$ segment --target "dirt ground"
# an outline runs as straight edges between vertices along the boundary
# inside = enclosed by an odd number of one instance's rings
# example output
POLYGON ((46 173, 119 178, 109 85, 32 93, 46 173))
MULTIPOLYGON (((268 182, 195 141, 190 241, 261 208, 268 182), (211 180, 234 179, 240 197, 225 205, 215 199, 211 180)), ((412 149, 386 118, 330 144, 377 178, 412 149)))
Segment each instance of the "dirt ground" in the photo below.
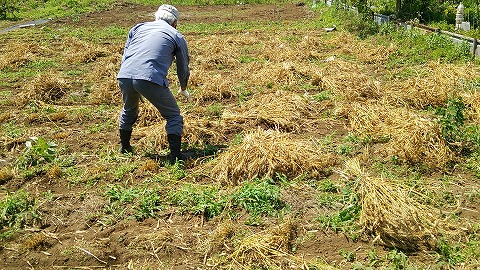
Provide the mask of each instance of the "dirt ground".
MULTIPOLYGON (((289 4, 282 4, 272 5, 260 4, 256 5, 246 4, 231 6, 226 5, 214 6, 179 6, 180 18, 179 23, 222 23, 232 21, 283 21, 307 19, 315 15, 304 2, 295 5, 289 4)), ((86 14, 77 19, 68 18, 56 20, 54 23, 60 26, 64 24, 83 26, 93 25, 104 26, 112 25, 129 27, 141 22, 153 20, 157 6, 141 6, 129 4, 124 4, 103 12, 86 14)))
MULTIPOLYGON (((12 181, 5 185, 10 189, 15 190, 21 187, 27 187, 39 193, 49 190, 56 194, 55 199, 47 202, 41 209, 48 209, 44 215, 50 217, 46 227, 31 230, 30 234, 17 241, 18 245, 0 249, 0 269, 177 269, 218 269, 209 259, 210 251, 202 248, 208 237, 222 221, 215 218, 207 222, 199 216, 181 215, 174 212, 162 212, 158 219, 150 219, 140 222, 132 221, 119 223, 109 226, 99 226, 89 218, 93 209, 101 209, 105 201, 101 194, 93 192, 84 197, 78 195, 84 188, 69 188, 65 185, 52 185, 48 178, 35 178, 35 182, 27 182, 12 181), (25 245, 35 245, 36 241, 42 244, 34 249, 25 248, 25 245)), ((369 262, 369 252, 373 247, 372 242, 351 241, 341 233, 325 232, 310 222, 318 213, 315 202, 312 202, 311 190, 293 188, 283 193, 282 198, 290 205, 298 220, 298 231, 301 241, 296 250, 296 254, 308 260, 322 257, 328 264, 347 269, 352 267, 338 251, 342 249, 356 252, 355 260, 369 262)), ((221 23, 231 21, 268 21, 307 20, 316 15, 308 7, 309 3, 298 4, 214 6, 180 6, 180 23, 221 23)), ((48 23, 49 27, 59 28, 66 25, 81 26, 95 25, 99 27, 112 26, 130 27, 140 22, 152 20, 157 6, 144 6, 124 4, 103 12, 84 14, 77 18, 61 18, 48 23)), ((72 150, 87 149, 77 162, 81 164, 92 164, 88 151, 97 147, 99 141, 116 149, 118 138, 117 131, 93 134, 86 138, 74 132, 75 128, 71 125, 63 140, 78 145, 72 150)), ((336 130, 339 138, 348 132, 341 122, 337 125, 325 127, 316 131, 320 135, 324 136, 336 130)), ((420 261, 429 254, 413 254, 420 261)), ((252 227, 245 230, 258 231, 263 227, 252 227)), ((264 227, 275 221, 266 219, 264 227)), ((138 182, 142 181, 145 175, 138 175, 138 182)), ((296 269, 302 269, 304 265, 297 265, 296 269)), ((382 257, 382 249, 377 254, 382 257)), ((25 142, 20 141, 12 143, 20 144, 25 142)))

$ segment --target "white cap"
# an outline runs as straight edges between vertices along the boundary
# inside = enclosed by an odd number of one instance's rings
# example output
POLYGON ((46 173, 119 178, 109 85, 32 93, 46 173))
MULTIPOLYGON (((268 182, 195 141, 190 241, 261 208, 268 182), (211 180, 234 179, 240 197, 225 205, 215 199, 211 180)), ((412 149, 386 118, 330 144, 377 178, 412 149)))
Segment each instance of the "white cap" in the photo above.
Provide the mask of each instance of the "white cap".
POLYGON ((162 4, 158 9, 156 13, 156 18, 158 19, 160 13, 168 12, 169 14, 173 15, 174 19, 177 20, 179 19, 179 13, 177 9, 174 6, 166 4, 162 4))

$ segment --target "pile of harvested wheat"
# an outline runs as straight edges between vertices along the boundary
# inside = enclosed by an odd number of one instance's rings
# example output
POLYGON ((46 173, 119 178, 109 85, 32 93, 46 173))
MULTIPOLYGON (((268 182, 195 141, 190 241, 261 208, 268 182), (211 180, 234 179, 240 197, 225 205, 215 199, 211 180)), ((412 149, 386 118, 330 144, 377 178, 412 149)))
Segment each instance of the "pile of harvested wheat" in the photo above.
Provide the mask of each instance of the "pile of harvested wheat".
POLYGON ((22 103, 26 103, 34 100, 48 102, 54 102, 58 100, 67 95, 71 87, 71 85, 63 78, 56 74, 50 73, 48 74, 38 75, 33 78, 19 94, 19 98, 18 101, 22 103))
POLYGON ((121 54, 113 54, 108 56, 97 59, 93 65, 91 72, 88 74, 87 79, 92 82, 90 97, 94 104, 121 104, 122 102, 121 92, 116 78, 120 66, 121 58, 121 54))
POLYGON ((322 107, 317 103, 291 92, 280 90, 274 93, 268 93, 256 95, 252 98, 234 110, 231 109, 224 112, 222 119, 227 125, 236 125, 241 124, 250 128, 262 125, 270 128, 274 128, 285 131, 297 132, 315 129, 315 124, 321 121, 320 114, 322 107))
POLYGON ((246 133, 243 137, 242 142, 236 145, 231 146, 228 150, 218 155, 218 157, 205 165, 205 170, 210 172, 211 177, 223 183, 235 185, 245 180, 263 177, 273 177, 278 173, 284 174, 288 176, 296 176, 307 174, 314 177, 326 172, 337 162, 337 157, 333 154, 323 152, 321 148, 312 141, 299 140, 294 138, 288 134, 273 130, 265 130, 259 129, 255 131, 246 133))
POLYGON ((442 168, 450 162, 455 160, 455 155, 442 137, 440 125, 433 119, 409 109, 402 107, 391 107, 376 102, 364 103, 356 103, 344 104, 343 111, 348 119, 351 128, 357 133, 370 135, 374 140, 381 141, 387 140, 387 151, 390 156, 395 156, 406 161, 416 163, 422 163, 435 168, 442 168))
MULTIPOLYGON (((182 143, 187 144, 191 147, 204 147, 207 145, 213 145, 224 144, 228 141, 224 132, 223 133, 224 128, 221 123, 188 115, 184 119, 184 128, 182 138, 182 143)), ((144 106, 152 109, 146 111, 142 111, 141 115, 146 115, 141 117, 139 127, 134 129, 134 136, 141 133, 142 137, 137 144, 140 148, 154 149, 157 151, 168 148, 167 132, 166 134, 165 127, 166 121, 161 117, 156 109, 151 104, 144 106)))
POLYGON ((415 250, 427 247, 432 246, 437 238, 444 233, 451 233, 455 227, 454 222, 442 217, 441 211, 431 206, 423 204, 418 200, 422 195, 389 179, 370 177, 367 173, 363 171, 358 160, 352 159, 346 161, 346 171, 345 176, 349 179, 355 179, 356 188, 355 189, 360 198, 360 202, 362 207, 360 219, 360 223, 363 230, 368 234, 373 237, 375 242, 391 247, 407 250, 415 250))

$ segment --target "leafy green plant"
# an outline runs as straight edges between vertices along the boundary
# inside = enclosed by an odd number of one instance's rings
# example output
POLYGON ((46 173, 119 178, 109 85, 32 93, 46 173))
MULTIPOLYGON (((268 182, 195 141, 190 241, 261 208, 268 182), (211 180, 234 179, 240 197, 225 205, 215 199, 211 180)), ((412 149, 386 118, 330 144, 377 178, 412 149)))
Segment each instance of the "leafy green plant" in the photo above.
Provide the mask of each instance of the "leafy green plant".
POLYGON ((459 263, 464 262, 464 257, 459 246, 450 244, 444 239, 439 239, 436 246, 437 250, 437 251, 440 256, 438 260, 440 261, 447 262, 449 265, 454 266, 459 263))
POLYGON ((380 28, 379 29, 379 25, 370 19, 364 19, 362 15, 355 14, 352 12, 347 12, 342 15, 351 18, 346 20, 344 26, 346 30, 355 34, 361 39, 365 39, 369 37, 378 33, 380 28))
POLYGON ((6 196, 0 203, 0 229, 6 226, 14 228, 21 228, 26 225, 30 225, 34 222, 40 220, 40 216, 38 211, 38 207, 34 198, 30 197, 28 193, 22 190, 12 193, 8 192, 6 196))
POLYGON ((176 162, 175 164, 165 166, 168 168, 169 174, 175 180, 179 180, 185 177, 186 175, 186 173, 184 169, 184 164, 181 162, 176 162))
POLYGON ((441 128, 442 135, 445 140, 449 142, 456 142, 461 141, 462 134, 462 130, 464 125, 464 112, 465 106, 460 97, 454 99, 449 99, 446 104, 446 107, 437 108, 436 113, 439 117, 439 121, 441 128))
POLYGON ((275 215, 281 210, 285 209, 286 206, 284 202, 280 200, 280 188, 277 186, 271 183, 271 179, 266 178, 264 179, 257 179, 252 181, 248 181, 244 183, 240 190, 232 195, 232 204, 244 209, 250 213, 252 221, 257 219, 263 215, 275 215))
POLYGON ((156 212, 162 210, 163 208, 161 205, 162 199, 158 191, 155 190, 145 189, 140 195, 135 206, 135 216, 137 220, 143 220, 150 217, 154 218, 157 217, 156 212))
POLYGON ((113 224, 117 221, 129 217, 133 217, 137 220, 143 220, 149 217, 157 217, 156 212, 162 210, 162 200, 160 195, 156 189, 145 188, 141 189, 132 187, 128 188, 118 185, 112 185, 107 187, 105 194, 109 202, 104 208, 104 212, 109 216, 103 219, 108 224, 113 224))
POLYGON ((57 154, 56 149, 57 145, 53 142, 49 142, 45 139, 41 137, 30 137, 25 144, 26 145, 26 149, 23 154, 19 157, 17 161, 20 168, 26 168, 53 161, 56 157, 57 154))
POLYGON ((204 187, 197 187, 190 184, 186 184, 179 190, 171 191, 169 194, 169 198, 171 203, 179 206, 182 208, 182 212, 187 212, 196 215, 203 215, 207 219, 212 218, 220 214, 223 210, 225 206, 225 201, 218 193, 218 188, 208 186, 204 187))
POLYGON ((390 263, 390 267, 395 270, 406 269, 408 265, 408 257, 402 252, 395 249, 392 249, 387 255, 387 259, 390 263))
POLYGON ((334 182, 329 179, 324 179, 326 180, 321 181, 318 187, 319 190, 323 192, 327 192, 334 193, 338 192, 338 189, 334 182))
POLYGON ((461 98, 461 97, 449 99, 446 104, 446 107, 441 107, 437 108, 435 113, 439 118, 438 122, 440 123, 442 136, 449 144, 452 149, 464 154, 475 153, 480 145, 480 130, 479 126, 473 124, 471 125, 466 125, 464 111, 466 107, 461 98))
POLYGON ((107 189, 106 193, 105 193, 110 203, 117 202, 121 203, 121 204, 125 203, 129 203, 133 202, 133 200, 139 196, 140 192, 139 190, 134 188, 130 188, 128 189, 122 186, 118 185, 112 185, 107 188, 107 189))
POLYGON ((341 188, 342 195, 337 201, 338 203, 343 204, 343 207, 339 210, 331 214, 321 214, 317 219, 322 225, 325 229, 329 228, 336 232, 340 231, 343 232, 352 239, 356 239, 358 237, 357 233, 358 229, 356 222, 360 216, 361 208, 359 201, 358 195, 349 188, 341 188))

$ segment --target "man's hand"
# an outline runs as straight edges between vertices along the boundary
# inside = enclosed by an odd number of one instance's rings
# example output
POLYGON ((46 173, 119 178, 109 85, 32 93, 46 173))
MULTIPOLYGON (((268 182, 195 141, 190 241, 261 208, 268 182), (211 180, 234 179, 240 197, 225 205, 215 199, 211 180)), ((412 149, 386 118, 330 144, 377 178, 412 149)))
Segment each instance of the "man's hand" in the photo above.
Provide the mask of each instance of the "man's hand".
POLYGON ((181 87, 178 92, 180 94, 185 96, 188 102, 192 101, 191 100, 191 97, 189 93, 185 87, 185 89, 181 89, 181 87))

